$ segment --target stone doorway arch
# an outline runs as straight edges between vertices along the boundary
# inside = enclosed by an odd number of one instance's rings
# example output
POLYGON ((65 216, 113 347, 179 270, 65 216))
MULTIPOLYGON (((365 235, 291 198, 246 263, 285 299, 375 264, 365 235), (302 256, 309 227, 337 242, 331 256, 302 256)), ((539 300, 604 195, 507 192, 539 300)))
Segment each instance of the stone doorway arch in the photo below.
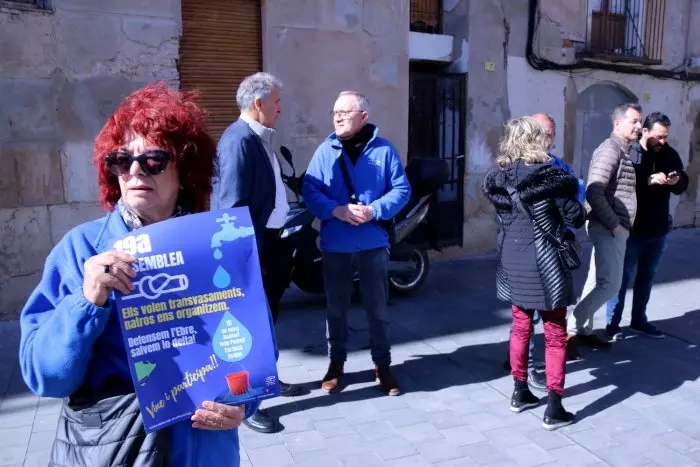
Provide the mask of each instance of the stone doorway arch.
POLYGON ((574 158, 574 164, 577 174, 586 181, 592 153, 602 141, 608 137, 612 130, 612 112, 619 105, 630 102, 638 103, 638 99, 632 92, 612 82, 601 82, 590 86, 580 93, 577 100, 576 125, 576 140, 574 158))

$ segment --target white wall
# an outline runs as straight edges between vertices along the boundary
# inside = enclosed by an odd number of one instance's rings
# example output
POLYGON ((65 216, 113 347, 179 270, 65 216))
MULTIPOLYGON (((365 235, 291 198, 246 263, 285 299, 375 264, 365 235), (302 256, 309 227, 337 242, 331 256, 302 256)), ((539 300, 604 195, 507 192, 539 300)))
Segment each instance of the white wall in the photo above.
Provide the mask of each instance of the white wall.
POLYGON ((427 60, 448 63, 452 63, 453 45, 453 37, 449 35, 437 34, 430 34, 410 31, 409 34, 409 58, 412 60, 427 60))

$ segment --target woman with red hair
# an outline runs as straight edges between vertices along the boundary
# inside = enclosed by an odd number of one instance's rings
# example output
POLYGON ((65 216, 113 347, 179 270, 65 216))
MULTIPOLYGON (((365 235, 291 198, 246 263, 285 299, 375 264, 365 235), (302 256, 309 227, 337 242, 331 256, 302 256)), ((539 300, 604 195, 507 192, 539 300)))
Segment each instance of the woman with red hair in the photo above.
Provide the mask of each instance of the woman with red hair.
POLYGON ((124 100, 96 137, 94 152, 102 206, 109 212, 103 218, 77 226, 60 241, 48 256, 41 281, 30 297, 21 315, 20 362, 24 379, 29 388, 39 396, 66 398, 49 465, 94 466, 130 465, 147 466, 190 466, 199 465, 236 466, 240 464, 237 428, 244 418, 256 411, 256 403, 241 408, 206 401, 191 419, 147 435, 140 417, 112 291, 128 293, 133 289, 133 256, 108 249, 114 240, 137 228, 174 217, 205 211, 209 200, 216 147, 205 126, 205 112, 195 101, 195 93, 171 91, 162 84, 154 84, 134 92, 124 100))

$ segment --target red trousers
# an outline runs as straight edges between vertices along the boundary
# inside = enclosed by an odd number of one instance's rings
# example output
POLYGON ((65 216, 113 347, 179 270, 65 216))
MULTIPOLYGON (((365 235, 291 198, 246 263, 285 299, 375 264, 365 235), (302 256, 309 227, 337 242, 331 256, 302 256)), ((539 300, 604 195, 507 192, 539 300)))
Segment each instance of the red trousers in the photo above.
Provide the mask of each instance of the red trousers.
MULTIPOLYGON (((565 379, 566 351, 567 338, 566 325, 566 307, 550 311, 539 310, 544 327, 545 345, 545 365, 547 390, 563 395, 565 379)), ((510 360, 513 377, 520 381, 527 381, 527 371, 528 349, 534 310, 525 310, 513 304, 512 308, 513 322, 510 343, 510 360)))

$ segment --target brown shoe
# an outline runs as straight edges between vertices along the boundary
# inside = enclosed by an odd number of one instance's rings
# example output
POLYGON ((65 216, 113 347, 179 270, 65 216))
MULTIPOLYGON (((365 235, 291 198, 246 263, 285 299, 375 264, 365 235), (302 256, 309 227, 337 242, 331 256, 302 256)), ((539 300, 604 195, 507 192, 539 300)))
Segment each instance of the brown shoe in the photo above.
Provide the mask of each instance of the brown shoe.
POLYGON ((400 395, 400 390, 399 385, 397 379, 393 375, 390 369, 390 365, 376 365, 375 368, 375 382, 379 384, 383 392, 385 392, 391 396, 396 396, 400 395))
POLYGON ((612 345, 610 341, 606 340, 595 334, 585 336, 581 335, 578 336, 578 341, 587 346, 591 348, 610 348, 612 345))
POLYGON ((324 392, 329 393, 333 393, 338 392, 341 388, 341 383, 344 371, 344 362, 331 362, 329 366, 328 370, 322 381, 321 388, 324 392))
POLYGON ((577 348, 577 335, 567 335, 566 357, 568 361, 573 361, 581 359, 581 356, 577 348))

